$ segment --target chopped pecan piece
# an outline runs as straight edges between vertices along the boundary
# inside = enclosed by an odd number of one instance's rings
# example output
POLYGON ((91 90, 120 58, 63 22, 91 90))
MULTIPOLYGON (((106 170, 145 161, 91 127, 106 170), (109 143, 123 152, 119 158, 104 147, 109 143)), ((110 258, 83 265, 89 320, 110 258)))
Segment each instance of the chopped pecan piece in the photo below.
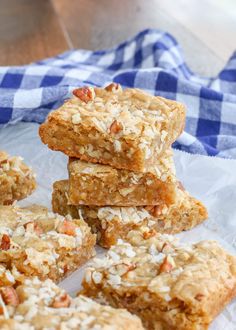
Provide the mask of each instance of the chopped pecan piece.
POLYGON ((19 303, 19 299, 17 293, 13 287, 4 287, 0 288, 0 293, 4 302, 6 305, 17 306, 19 303))
POLYGON ((134 264, 130 264, 132 265, 127 265, 126 270, 126 272, 121 275, 124 276, 128 274, 126 273, 130 273, 129 272, 136 269, 138 267, 134 264))
POLYGON ((74 90, 73 91, 73 95, 74 95, 80 99, 82 101, 86 103, 87 103, 92 100, 94 99, 94 94, 92 89, 88 87, 81 87, 83 88, 78 88, 74 90))
POLYGON ((114 267, 119 276, 124 276, 126 275, 131 271, 137 268, 138 267, 134 264, 130 264, 122 263, 120 264, 119 264, 114 267))
POLYGON ((110 132, 114 134, 115 134, 119 133, 122 129, 123 128, 121 124, 116 121, 118 120, 113 120, 115 121, 111 124, 110 128, 110 132))
POLYGON ((68 265, 64 265, 63 270, 65 275, 69 270, 69 269, 68 265))
POLYGON ((64 293, 64 294, 56 298, 55 299, 52 304, 51 307, 56 308, 65 308, 70 306, 71 300, 70 296, 66 293, 64 293))
POLYGON ((4 205, 12 205, 14 201, 15 200, 5 200, 3 204, 4 205))
POLYGON ((6 159, 2 159, 4 160, 0 160, 0 166, 3 164, 5 164, 9 161, 6 159))
POLYGON ((171 245, 169 243, 165 242, 162 247, 161 250, 161 252, 170 251, 171 247, 171 245))
POLYGON ((121 85, 117 83, 112 83, 107 86, 105 88, 106 91, 113 92, 120 90, 121 90, 121 85))
POLYGON ((138 267, 134 264, 130 265, 129 264, 127 271, 127 273, 131 271, 136 269, 138 267))
POLYGON ((154 229, 150 229, 150 230, 143 233, 143 237, 145 240, 151 238, 151 237, 155 236, 156 232, 154 229))
POLYGON ((162 213, 163 206, 159 205, 155 205, 157 206, 146 206, 145 208, 153 217, 157 217, 161 215, 162 213))
POLYGON ((7 234, 3 234, 0 247, 1 250, 9 250, 10 246, 10 238, 7 234))
POLYGON ((197 294, 194 298, 199 301, 202 301, 204 297, 204 294, 198 293, 200 294, 197 294))
POLYGON ((60 233, 72 236, 76 236, 76 226, 73 222, 66 219, 61 223, 59 224, 58 231, 60 233))
POLYGON ((173 268, 173 267, 172 263, 169 262, 168 257, 169 256, 165 257, 161 265, 160 266, 159 272, 162 273, 169 273, 173 268))

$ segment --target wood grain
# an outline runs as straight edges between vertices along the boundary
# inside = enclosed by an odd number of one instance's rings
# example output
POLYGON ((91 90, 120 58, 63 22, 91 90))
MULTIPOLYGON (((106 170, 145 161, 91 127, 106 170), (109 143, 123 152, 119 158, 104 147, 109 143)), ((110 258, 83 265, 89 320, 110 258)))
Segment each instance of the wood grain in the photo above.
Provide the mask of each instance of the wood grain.
POLYGON ((235 0, 201 0, 147 0, 63 0, 0 0, 0 65, 17 65, 24 64, 57 54, 71 48, 100 49, 109 48, 116 45, 146 28, 155 28, 167 31, 174 35, 182 46, 187 63, 193 71, 203 75, 215 75, 223 66, 235 47, 236 15, 235 0))
MULTIPOLYGON (((195 11, 188 11, 189 16, 188 21, 182 22, 178 15, 174 13, 179 3, 187 2, 189 9, 195 0, 190 0, 186 1, 182 0, 175 1, 171 0, 102 0, 71 0, 69 6, 67 0, 53 0, 56 10, 61 17, 72 40, 74 46, 79 48, 96 49, 111 47, 138 33, 140 30, 148 28, 155 28, 167 31, 174 35, 183 47, 186 59, 192 70, 204 75, 215 75, 223 66, 226 60, 217 52, 218 48, 214 52, 214 47, 209 47, 208 42, 204 33, 194 33, 193 29, 198 30, 198 26, 197 22, 201 19, 203 4, 211 0, 198 1, 199 12, 195 11), (191 17, 196 15, 196 23, 194 27, 191 23, 191 17), (173 8, 170 7, 173 3, 173 8)), ((224 47, 224 40, 221 40, 221 47, 224 47)), ((213 32, 217 35, 217 27, 213 32)), ((204 28, 207 28, 206 23, 204 28)))
POLYGON ((68 49, 69 46, 51 2, 47 0, 0 0, 0 44, 0 65, 17 65, 24 64, 55 55, 68 49))

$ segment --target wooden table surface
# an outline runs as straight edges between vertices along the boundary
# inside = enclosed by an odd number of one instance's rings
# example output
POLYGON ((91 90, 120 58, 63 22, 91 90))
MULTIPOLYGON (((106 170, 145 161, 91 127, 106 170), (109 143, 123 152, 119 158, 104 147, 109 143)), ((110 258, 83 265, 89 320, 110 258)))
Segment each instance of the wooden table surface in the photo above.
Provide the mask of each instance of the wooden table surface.
POLYGON ((191 69, 202 75, 214 75, 220 70, 236 48, 236 0, 175 0, 52 0, 0 0, 0 65, 15 65, 26 64, 30 62, 52 56, 71 48, 100 49, 111 47, 146 28, 158 28, 172 33, 182 45, 187 62, 191 69))

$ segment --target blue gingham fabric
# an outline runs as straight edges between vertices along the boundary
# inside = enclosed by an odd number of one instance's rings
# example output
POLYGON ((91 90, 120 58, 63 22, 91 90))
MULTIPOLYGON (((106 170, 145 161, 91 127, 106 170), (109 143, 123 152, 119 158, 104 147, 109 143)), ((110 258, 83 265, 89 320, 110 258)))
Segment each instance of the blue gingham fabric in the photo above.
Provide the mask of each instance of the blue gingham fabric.
POLYGON ((145 30, 130 40, 123 43, 112 49, 92 52, 87 50, 72 50, 51 58, 24 66, 0 67, 0 127, 22 121, 42 123, 45 119, 50 110, 57 108, 64 100, 69 97, 72 89, 79 86, 88 85, 102 86, 114 81, 125 87, 134 87, 143 89, 153 94, 183 102, 188 107, 185 131, 174 144, 176 148, 194 153, 236 158, 236 52, 230 59, 223 70, 215 78, 202 78, 193 73, 185 63, 181 49, 178 43, 170 34, 156 30, 145 30))

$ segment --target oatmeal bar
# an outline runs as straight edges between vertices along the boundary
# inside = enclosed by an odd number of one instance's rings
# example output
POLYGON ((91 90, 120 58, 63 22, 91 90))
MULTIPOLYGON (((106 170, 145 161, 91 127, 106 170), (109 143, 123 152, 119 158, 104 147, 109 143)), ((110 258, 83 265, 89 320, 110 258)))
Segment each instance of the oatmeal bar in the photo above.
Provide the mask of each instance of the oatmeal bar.
POLYGON ((13 157, 9 156, 6 152, 0 151, 0 205, 7 205, 11 204, 16 200, 21 200, 29 195, 35 190, 36 186, 35 175, 29 167, 22 162, 23 159, 20 157, 13 157))
POLYGON ((71 330, 69 329, 86 330, 92 329, 95 330, 124 330, 128 329, 135 330, 144 330, 141 323, 140 319, 123 309, 117 309, 107 306, 103 306, 84 296, 80 296, 72 299, 64 290, 60 288, 50 280, 42 281, 35 277, 31 279, 26 279, 24 283, 16 288, 10 286, 0 287, 0 328, 6 330, 40 330, 44 329, 57 330, 71 330))
POLYGON ((43 143, 47 144, 49 148, 61 151, 71 157, 79 158, 84 161, 107 164, 119 169, 125 169, 144 172, 148 167, 154 163, 164 150, 168 149, 181 133, 183 131, 185 119, 185 107, 180 103, 160 97, 150 95, 138 89, 128 89, 122 90, 121 86, 117 84, 112 84, 104 88, 97 88, 87 87, 79 88, 73 91, 74 97, 66 102, 57 110, 50 113, 47 120, 40 128, 39 133, 43 143))
POLYGON ((82 220, 71 220, 54 214, 41 206, 34 205, 26 208, 22 208, 15 206, 0 206, 0 263, 7 266, 10 270, 14 268, 26 277, 33 276, 37 276, 41 279, 50 278, 57 282, 72 272, 94 255, 95 235, 91 234, 90 227, 82 220))
POLYGON ((113 307, 122 307, 137 315, 142 319, 144 326, 148 329, 177 330, 206 330, 211 322, 236 295, 236 257, 230 255, 220 247, 216 241, 204 241, 193 244, 179 244, 173 236, 158 234, 147 228, 143 228, 138 231, 129 232, 129 243, 121 240, 107 252, 106 258, 100 259, 96 258, 86 272, 84 277, 82 294, 95 298, 103 299, 113 307))
POLYGON ((76 205, 82 204, 87 205, 93 205, 102 206, 106 205, 123 206, 161 205, 162 204, 169 205, 175 202, 177 189, 176 190, 177 181, 175 175, 175 170, 172 151, 169 150, 164 153, 162 157, 157 160, 155 166, 150 168, 148 172, 134 172, 122 169, 115 169, 108 165, 88 163, 77 159, 71 159, 68 166, 69 174, 69 204, 76 205))
POLYGON ((53 189, 52 202, 53 211, 64 216, 68 214, 75 218, 82 217, 89 225, 94 233, 97 233, 98 244, 106 248, 116 243, 119 238, 125 239, 130 230, 139 228, 141 226, 146 225, 150 228, 152 228, 161 233, 176 233, 193 228, 207 218, 207 210, 199 201, 192 197, 182 188, 178 190, 178 201, 170 207, 162 206, 130 207, 106 207, 86 206, 82 205, 76 206, 68 205, 68 180, 63 180, 54 183, 53 189))

